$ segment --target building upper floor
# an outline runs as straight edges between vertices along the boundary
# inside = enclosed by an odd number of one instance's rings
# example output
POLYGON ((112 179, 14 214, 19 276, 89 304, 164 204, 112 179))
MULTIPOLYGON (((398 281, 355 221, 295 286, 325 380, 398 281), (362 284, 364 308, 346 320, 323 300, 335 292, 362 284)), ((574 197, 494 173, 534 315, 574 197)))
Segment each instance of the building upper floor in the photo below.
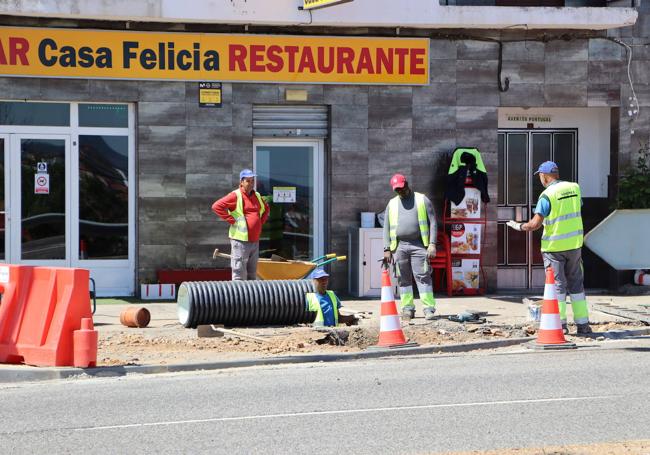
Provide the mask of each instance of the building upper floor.
POLYGON ((332 6, 316 9, 303 9, 304 0, 122 0, 14 0, 10 2, 0 2, 0 15, 83 20, 177 23, 196 23, 262 26, 288 26, 350 28, 383 27, 433 29, 568 29, 603 30, 633 25, 637 17, 636 7, 641 0, 349 0, 341 2, 334 0, 332 6))

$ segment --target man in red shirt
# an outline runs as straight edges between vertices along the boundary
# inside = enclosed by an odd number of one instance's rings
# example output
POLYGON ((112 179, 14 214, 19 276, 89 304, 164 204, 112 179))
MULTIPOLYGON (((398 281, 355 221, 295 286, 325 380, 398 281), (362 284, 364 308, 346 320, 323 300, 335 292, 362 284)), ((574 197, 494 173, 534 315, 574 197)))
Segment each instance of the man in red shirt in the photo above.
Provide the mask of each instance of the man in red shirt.
POLYGON ((257 263, 259 258, 259 239, 262 227, 268 218, 269 208, 255 188, 255 174, 249 169, 245 169, 240 172, 240 187, 212 204, 212 209, 218 216, 230 224, 229 235, 231 242, 231 258, 232 280, 256 280, 257 263))

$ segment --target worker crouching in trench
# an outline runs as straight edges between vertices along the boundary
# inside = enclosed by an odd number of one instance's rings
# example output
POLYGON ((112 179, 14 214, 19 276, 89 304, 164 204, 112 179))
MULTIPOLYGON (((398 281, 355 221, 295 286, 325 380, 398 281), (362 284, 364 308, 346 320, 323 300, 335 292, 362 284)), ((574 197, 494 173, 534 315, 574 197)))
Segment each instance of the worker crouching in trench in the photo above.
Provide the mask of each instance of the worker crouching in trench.
POLYGON ((313 323, 313 327, 335 327, 340 323, 348 325, 355 325, 359 322, 354 315, 346 315, 340 314, 341 302, 333 291, 327 290, 329 279, 329 274, 320 268, 316 268, 311 274, 314 292, 306 294, 307 305, 308 311, 316 313, 316 317, 313 323))

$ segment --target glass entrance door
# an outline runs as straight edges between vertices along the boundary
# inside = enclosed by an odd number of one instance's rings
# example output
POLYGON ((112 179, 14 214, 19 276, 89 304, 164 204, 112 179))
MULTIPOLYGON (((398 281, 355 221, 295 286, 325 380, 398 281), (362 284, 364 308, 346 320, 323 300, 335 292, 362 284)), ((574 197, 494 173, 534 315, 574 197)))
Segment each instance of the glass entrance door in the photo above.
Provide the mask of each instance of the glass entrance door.
POLYGON ((11 177, 11 214, 9 223, 11 240, 11 262, 53 266, 69 266, 70 252, 70 222, 68 218, 70 202, 70 140, 68 135, 11 135, 10 166, 12 170, 11 177))
POLYGON ((503 289, 512 288, 538 288, 544 286, 544 277, 543 262, 540 250, 542 229, 532 232, 519 232, 507 228, 505 224, 508 220, 527 221, 532 218, 537 201, 544 188, 533 173, 542 162, 552 160, 558 164, 561 180, 577 181, 577 132, 573 130, 546 131, 542 130, 499 131, 498 141, 499 178, 498 187, 498 286, 503 289))
POLYGON ((269 218, 263 229, 260 241, 260 253, 262 257, 269 257, 272 253, 288 259, 310 260, 322 254, 324 237, 323 203, 324 171, 323 146, 321 141, 285 141, 261 140, 254 143, 255 172, 257 173, 257 190, 269 203, 270 211, 269 218))

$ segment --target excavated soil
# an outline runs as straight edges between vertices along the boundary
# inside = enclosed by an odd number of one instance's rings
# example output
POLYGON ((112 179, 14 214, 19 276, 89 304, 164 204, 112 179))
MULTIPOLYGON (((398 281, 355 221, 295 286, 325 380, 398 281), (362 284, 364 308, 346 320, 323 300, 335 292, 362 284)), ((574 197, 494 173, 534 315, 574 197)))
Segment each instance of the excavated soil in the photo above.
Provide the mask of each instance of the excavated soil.
MULTIPOLYGON (((183 328, 178 324, 173 324, 161 329, 124 329, 119 331, 101 332, 98 347, 98 362, 99 366, 118 365, 166 364, 201 362, 284 355, 342 352, 358 352, 376 344, 378 339, 378 328, 363 326, 332 330, 316 330, 310 327, 240 328, 230 329, 237 333, 211 338, 199 338, 196 330, 183 328), (252 340, 244 335, 256 337, 252 340)), ((419 322, 403 326, 406 338, 421 345, 449 345, 486 340, 535 336, 535 329, 531 326, 499 326, 487 324, 461 324, 444 320, 430 322, 419 322)), ((615 329, 628 329, 637 327, 641 324, 616 322, 594 326, 594 330, 600 332, 615 329)), ((572 341, 579 342, 580 338, 570 337, 572 341)))

